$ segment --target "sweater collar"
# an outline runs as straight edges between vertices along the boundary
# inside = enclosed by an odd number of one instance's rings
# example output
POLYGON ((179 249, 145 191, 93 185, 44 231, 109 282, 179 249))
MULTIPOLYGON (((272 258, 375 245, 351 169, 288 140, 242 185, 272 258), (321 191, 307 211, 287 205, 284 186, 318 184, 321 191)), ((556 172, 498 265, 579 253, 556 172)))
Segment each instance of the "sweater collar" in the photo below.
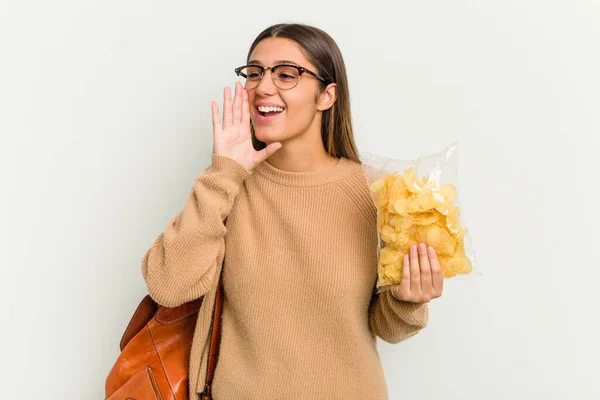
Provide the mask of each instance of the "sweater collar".
POLYGON ((352 171, 351 165, 352 161, 343 157, 338 159, 338 161, 336 165, 326 170, 315 172, 293 172, 277 169, 266 161, 263 162, 256 167, 255 172, 266 179, 275 183, 288 186, 296 186, 300 187, 313 186, 318 186, 334 182, 342 178, 352 171))

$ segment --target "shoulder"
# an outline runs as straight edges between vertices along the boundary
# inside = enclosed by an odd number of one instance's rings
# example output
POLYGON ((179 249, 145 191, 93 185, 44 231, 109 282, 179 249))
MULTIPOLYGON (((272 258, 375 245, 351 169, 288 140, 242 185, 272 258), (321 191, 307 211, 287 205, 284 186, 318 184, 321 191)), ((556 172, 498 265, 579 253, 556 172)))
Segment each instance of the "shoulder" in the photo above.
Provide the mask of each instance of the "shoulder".
POLYGON ((369 188, 362 163, 345 158, 340 161, 344 163, 346 172, 342 178, 336 181, 336 185, 339 187, 343 194, 349 198, 370 223, 376 226, 377 214, 377 210, 374 204, 369 188))
POLYGON ((339 183, 352 188, 358 191, 369 193, 368 185, 366 179, 365 171, 362 164, 358 162, 346 158, 342 158, 341 161, 344 165, 345 174, 342 179, 338 181, 339 183))

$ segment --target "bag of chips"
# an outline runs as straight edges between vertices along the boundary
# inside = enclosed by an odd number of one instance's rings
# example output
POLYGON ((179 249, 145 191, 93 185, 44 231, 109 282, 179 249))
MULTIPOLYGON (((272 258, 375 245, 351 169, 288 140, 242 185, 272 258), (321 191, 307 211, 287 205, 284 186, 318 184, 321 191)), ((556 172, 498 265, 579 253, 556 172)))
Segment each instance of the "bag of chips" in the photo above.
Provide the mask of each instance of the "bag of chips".
POLYGON ((401 282, 404 256, 413 244, 425 243, 435 249, 444 278, 471 276, 480 276, 481 272, 477 268, 469 234, 465 227, 457 192, 457 151, 458 143, 454 142, 441 152, 411 160, 391 159, 364 152, 360 154, 367 181, 374 203, 377 208, 378 254, 378 268, 377 291, 380 293, 401 282))

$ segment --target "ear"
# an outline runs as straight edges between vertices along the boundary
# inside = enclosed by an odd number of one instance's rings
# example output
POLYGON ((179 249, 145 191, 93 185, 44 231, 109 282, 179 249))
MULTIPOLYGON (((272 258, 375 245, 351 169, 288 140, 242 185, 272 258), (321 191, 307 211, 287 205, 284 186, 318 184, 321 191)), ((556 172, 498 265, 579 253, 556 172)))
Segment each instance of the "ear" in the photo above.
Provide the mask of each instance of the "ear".
POLYGON ((318 97, 317 106, 317 110, 324 111, 332 107, 335 102, 337 98, 337 85, 334 83, 330 83, 325 89, 318 97))

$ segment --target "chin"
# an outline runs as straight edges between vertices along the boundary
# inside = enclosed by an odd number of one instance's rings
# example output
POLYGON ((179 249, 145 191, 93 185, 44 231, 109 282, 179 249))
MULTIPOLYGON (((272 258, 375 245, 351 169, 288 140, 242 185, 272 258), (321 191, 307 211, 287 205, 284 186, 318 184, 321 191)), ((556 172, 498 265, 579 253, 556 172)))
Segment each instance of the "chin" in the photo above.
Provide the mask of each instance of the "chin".
POLYGON ((255 135, 258 140, 265 143, 280 142, 284 140, 284 136, 279 130, 266 128, 259 128, 255 127, 255 135))

